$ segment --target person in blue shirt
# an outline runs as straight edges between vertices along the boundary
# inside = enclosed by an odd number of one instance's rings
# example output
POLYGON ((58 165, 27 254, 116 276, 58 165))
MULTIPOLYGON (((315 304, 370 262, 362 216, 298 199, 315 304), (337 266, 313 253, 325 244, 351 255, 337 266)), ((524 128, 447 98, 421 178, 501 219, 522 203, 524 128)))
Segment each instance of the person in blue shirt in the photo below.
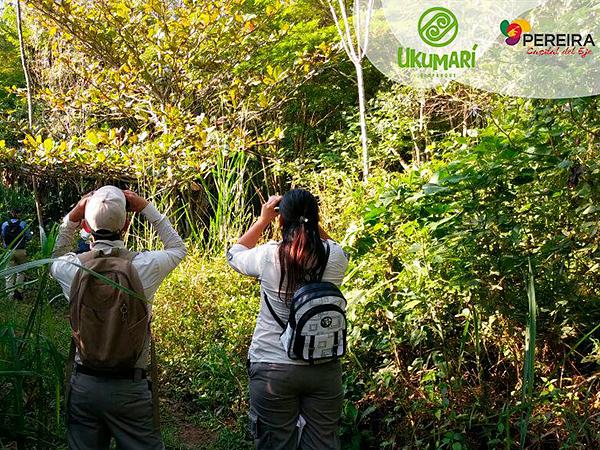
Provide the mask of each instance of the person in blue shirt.
POLYGON ((76 254, 81 254, 90 251, 91 245, 90 247, 91 242, 92 234, 88 232, 81 228, 79 235, 77 243, 77 247, 75 251, 76 254))
MULTIPOLYGON (((11 210, 11 218, 3 223, 1 229, 1 234, 4 248, 12 250, 12 254, 8 263, 9 267, 22 264, 27 261, 26 244, 31 238, 31 234, 27 229, 27 223, 19 218, 20 212, 16 209, 11 210)), ((22 296, 21 290, 24 283, 24 271, 15 275, 11 275, 6 278, 6 290, 11 294, 14 299, 21 300, 22 296)))

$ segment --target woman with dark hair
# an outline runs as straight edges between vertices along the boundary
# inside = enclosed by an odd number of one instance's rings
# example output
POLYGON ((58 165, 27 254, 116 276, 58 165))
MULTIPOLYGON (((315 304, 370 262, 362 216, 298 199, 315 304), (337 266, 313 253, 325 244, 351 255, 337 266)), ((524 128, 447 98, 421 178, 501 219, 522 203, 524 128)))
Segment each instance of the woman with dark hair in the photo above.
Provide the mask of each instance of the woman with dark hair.
POLYGON ((259 279, 261 284, 261 305, 249 352, 250 402, 250 425, 257 449, 291 450, 298 448, 305 450, 336 450, 340 448, 338 431, 343 399, 341 367, 337 358, 311 364, 300 359, 291 359, 280 341, 282 327, 278 321, 286 321, 289 314, 290 302, 295 291, 307 283, 323 281, 340 286, 349 261, 341 247, 328 237, 319 224, 319 212, 317 200, 309 191, 294 188, 283 196, 272 196, 263 204, 260 217, 227 253, 228 262, 236 271, 259 279), (256 246, 265 229, 277 216, 283 237, 280 242, 271 241, 263 245, 256 246), (306 423, 299 439, 297 424, 299 420, 306 423))

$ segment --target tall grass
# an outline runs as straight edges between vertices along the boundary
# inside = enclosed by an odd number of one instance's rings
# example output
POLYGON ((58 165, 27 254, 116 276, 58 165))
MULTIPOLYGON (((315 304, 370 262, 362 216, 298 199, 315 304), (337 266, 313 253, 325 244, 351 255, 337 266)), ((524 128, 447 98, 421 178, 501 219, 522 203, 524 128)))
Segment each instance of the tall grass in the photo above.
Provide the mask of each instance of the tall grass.
MULTIPOLYGON (((166 186, 158 179, 150 176, 138 179, 137 183, 139 192, 154 204, 160 212, 168 216, 179 231, 191 241, 199 245, 206 254, 220 253, 227 244, 228 239, 239 236, 249 224, 252 216, 251 203, 253 198, 251 186, 253 178, 248 166, 248 155, 243 151, 230 151, 224 146, 216 153, 214 163, 204 178, 197 178, 201 185, 194 192, 195 197, 185 197, 173 186, 166 186)), ((125 239, 128 244, 140 250, 160 248, 161 243, 155 230, 147 221, 135 217, 131 228, 125 239)))
POLYGON ((3 406, 0 412, 0 438, 15 442, 18 448, 28 448, 31 443, 45 448, 54 447, 59 440, 63 426, 61 418, 61 391, 63 383, 64 355, 48 333, 49 268, 47 262, 55 245, 56 227, 41 244, 39 253, 42 261, 34 261, 10 268, 6 267, 11 256, 11 251, 5 252, 0 260, 0 278, 21 272, 27 272, 36 276, 35 280, 30 283, 25 293, 29 303, 20 304, 7 299, 6 287, 2 289, 4 319, 0 324, 0 401, 3 406), (9 319, 9 310, 13 310, 13 315, 9 319))
POLYGON ((211 212, 209 217, 205 245, 205 250, 212 253, 221 251, 227 244, 228 240, 234 237, 240 236, 249 223, 252 216, 249 206, 251 201, 249 193, 252 180, 248 170, 248 157, 244 151, 237 151, 229 153, 225 151, 217 152, 214 166, 211 168, 209 180, 202 180, 211 212))
POLYGON ((523 373, 522 400, 524 411, 520 421, 520 448, 524 449, 525 445, 529 420, 531 415, 533 402, 532 397, 535 379, 535 350, 537 327, 537 306, 534 282, 534 277, 530 259, 529 259, 528 266, 528 283, 527 287, 528 305, 528 318, 525 336, 525 353, 523 373))
MULTIPOLYGON (((181 216, 182 210, 177 208, 177 196, 176 189, 171 186, 161 186, 156 178, 148 177, 138 179, 138 188, 141 194, 154 204, 160 212, 170 217, 174 217, 174 222, 177 222, 181 216)), ((160 240, 155 230, 149 222, 136 216, 133 222, 133 226, 125 237, 127 243, 139 250, 159 248, 160 240)))

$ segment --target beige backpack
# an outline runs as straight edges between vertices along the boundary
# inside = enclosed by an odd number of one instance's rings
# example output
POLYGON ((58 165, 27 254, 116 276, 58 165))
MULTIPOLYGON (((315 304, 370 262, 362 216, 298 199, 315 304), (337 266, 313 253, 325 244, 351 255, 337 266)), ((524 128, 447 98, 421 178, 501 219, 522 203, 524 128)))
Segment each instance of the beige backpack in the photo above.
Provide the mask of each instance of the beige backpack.
POLYGON ((79 269, 73 281, 70 294, 70 320, 73 338, 79 352, 82 364, 87 367, 99 370, 117 370, 133 368, 143 351, 150 324, 150 314, 139 277, 131 262, 137 254, 124 249, 113 249, 111 254, 104 254, 99 251, 92 251, 79 255, 81 265, 121 285, 130 292, 109 284, 83 269, 79 269))

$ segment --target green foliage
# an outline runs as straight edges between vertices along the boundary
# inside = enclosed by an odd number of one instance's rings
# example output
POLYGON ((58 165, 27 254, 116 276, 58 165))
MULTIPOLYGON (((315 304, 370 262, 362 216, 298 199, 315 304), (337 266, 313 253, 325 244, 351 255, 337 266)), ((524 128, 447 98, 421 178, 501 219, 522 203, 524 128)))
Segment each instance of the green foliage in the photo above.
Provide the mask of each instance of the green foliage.
MULTIPOLYGON (((154 310, 164 402, 167 412, 166 440, 173 448, 251 448, 246 427, 247 392, 246 355, 258 306, 258 284, 229 270, 222 253, 229 240, 237 238, 257 208, 261 196, 305 186, 319 196, 323 224, 352 257, 343 288, 349 300, 350 352, 344 363, 346 397, 342 427, 343 448, 424 449, 598 447, 598 367, 600 350, 600 264, 598 223, 600 219, 599 97, 553 101, 504 98, 455 85, 423 92, 384 83, 373 66, 365 66, 370 151, 374 171, 369 183, 361 184, 358 167, 359 133, 352 69, 337 47, 338 37, 326 10, 311 0, 139 1, 108 0, 104 2, 35 0, 25 7, 26 50, 34 80, 35 126, 30 136, 24 133, 23 77, 16 42, 13 11, 7 6, 0 22, 0 161, 5 184, 0 190, 0 213, 19 204, 30 222, 35 218, 32 195, 26 188, 33 173, 39 176, 45 219, 58 221, 81 194, 107 182, 140 190, 165 212, 188 239, 190 255, 158 291, 154 310), (179 422, 213 433, 204 442, 187 442, 179 422)), ((46 304, 59 290, 36 264, 30 264, 37 277, 27 289, 28 304, 19 305, 3 300, 0 316, 0 374, 3 432, 9 426, 29 442, 60 441, 60 377, 57 369, 69 331, 61 309, 46 304)), ((155 231, 135 217, 127 243, 139 249, 160 247, 155 231)))
MULTIPOLYGON (((598 229, 600 194, 598 185, 597 98, 583 100, 548 102, 499 99, 486 103, 485 116, 467 124, 467 132, 432 121, 420 131, 429 151, 421 163, 405 168, 400 159, 409 158, 406 135, 394 142, 399 152, 386 154, 368 185, 361 184, 353 159, 332 148, 330 158, 287 161, 281 168, 269 167, 255 175, 255 161, 238 153, 222 153, 203 186, 211 212, 206 225, 189 219, 192 203, 177 197, 176 188, 165 189, 147 179, 139 184, 175 221, 185 216, 197 227, 189 244, 191 254, 163 285, 156 297, 154 329, 160 354, 162 387, 169 409, 184 405, 200 428, 212 423, 217 432, 207 448, 244 448, 249 445, 244 429, 247 400, 246 354, 258 306, 258 284, 231 271, 220 253, 227 238, 237 236, 246 219, 256 175, 271 176, 279 169, 291 174, 290 185, 307 187, 319 196, 323 223, 351 254, 351 264, 343 287, 349 301, 351 351, 345 362, 346 399, 342 429, 344 448, 472 448, 483 443, 489 447, 598 444, 596 416, 586 417, 599 404, 594 382, 598 367, 598 229), (535 333, 536 353, 525 351, 523 335, 529 330, 530 343, 535 333), (204 246, 205 233, 212 233, 213 245, 204 246), (538 309, 535 332, 532 319, 538 309), (551 428, 551 436, 540 432, 551 428)), ((413 94, 398 90, 375 101, 372 122, 382 121, 381 131, 394 124, 392 104, 415 105, 413 94)), ((156 236, 137 222, 130 238, 140 247, 156 247, 156 236)), ((173 446, 183 445, 178 429, 168 428, 173 446)), ((397 119, 414 125, 414 110, 409 109, 397 119)), ((9 189, 6 204, 18 202, 19 194, 9 189)), ((394 136, 382 134, 381 144, 394 136)))
POLYGON ((0 19, 0 141, 11 147, 16 145, 18 136, 21 136, 20 128, 24 127, 26 123, 26 107, 22 89, 25 83, 20 58, 18 39, 16 32, 16 20, 14 10, 10 4, 2 9, 2 15, 0 19))
POLYGON ((258 307, 258 286, 254 281, 236 274, 227 265, 223 255, 214 260, 192 252, 160 288, 155 301, 153 329, 157 336, 163 386, 166 391, 193 403, 202 410, 211 411, 217 415, 228 414, 230 410, 242 415, 246 404, 246 360, 249 341, 258 307))
MULTIPOLYGON (((64 431, 63 412, 63 395, 65 356, 65 350, 70 334, 63 318, 65 313, 60 304, 56 310, 50 306, 49 302, 56 291, 48 286, 49 276, 47 264, 37 264, 34 270, 28 270, 26 265, 18 266, 18 271, 26 271, 37 278, 28 282, 24 293, 27 303, 22 304, 8 297, 5 288, 0 291, 1 314, 0 319, 0 378, 2 411, 0 415, 0 441, 16 441, 20 447, 60 447, 64 431)), ((49 256, 54 242, 54 232, 40 251, 42 257, 49 256)), ((0 261, 0 277, 4 278, 8 271, 6 267, 8 252, 3 251, 0 261)))
MULTIPOLYGON (((353 261, 345 284, 350 298, 349 317, 353 322, 350 399, 393 412, 377 424, 384 447, 404 446, 442 448, 486 442, 491 446, 518 440, 514 430, 524 408, 532 408, 530 431, 519 444, 531 443, 537 427, 549 426, 544 411, 569 409, 558 395, 551 400, 532 385, 534 370, 556 372, 567 359, 574 365, 573 377, 598 370, 570 358, 566 350, 585 334, 584 354, 595 351, 589 333, 596 333, 600 314, 597 295, 588 283, 596 283, 598 252, 597 240, 598 166, 598 148, 593 135, 580 132, 571 112, 590 117, 597 101, 547 103, 502 99, 501 107, 489 117, 489 125, 466 138, 450 131, 435 144, 442 156, 396 177, 386 174, 373 179, 373 199, 357 205, 354 216, 361 217, 346 240, 353 250, 353 261), (543 352, 534 363, 532 352, 528 352, 526 403, 522 405, 518 395, 523 358, 518 337, 532 315, 526 296, 528 258, 535 269, 540 346, 549 346, 566 356, 557 359, 543 352), (416 427, 412 440, 406 435, 398 436, 393 430, 416 427), (426 437, 430 421, 435 421, 438 431, 426 437), (511 386, 505 391, 497 390, 497 386, 511 386)), ((584 406, 573 408, 552 439, 566 443, 578 435, 581 442, 598 443, 592 426, 582 425, 584 406)), ((590 408, 595 396, 573 394, 590 408)), ((586 122, 597 128, 596 118, 586 122)), ((558 417, 550 420, 556 428, 558 417)))
MULTIPOLYGON (((14 10, 11 5, 7 5, 2 11, 2 16, 0 19, 0 36, 3 36, 0 40, 0 55, 2 55, 0 62, 0 86, 3 88, 8 88, 12 86, 22 86, 24 82, 19 52, 18 37, 16 31, 16 19, 14 10)), ((8 93, 4 89, 0 96, 5 101, 8 93)))
POLYGON ((117 0, 91 5, 84 1, 63 3, 41 0, 31 3, 32 36, 35 51, 30 64, 37 80, 36 101, 44 112, 33 136, 26 136, 24 151, 11 146, 0 150, 0 159, 7 168, 26 167, 33 172, 71 178, 75 172, 95 178, 110 177, 128 181, 150 175, 160 179, 162 185, 182 185, 189 188, 188 183, 208 171, 215 154, 220 153, 224 141, 233 150, 272 152, 284 131, 278 120, 282 109, 300 86, 318 74, 331 57, 330 33, 319 28, 323 16, 303 2, 287 6, 277 0, 261 2, 240 1, 186 2, 179 3, 150 1, 133 4, 117 0))

